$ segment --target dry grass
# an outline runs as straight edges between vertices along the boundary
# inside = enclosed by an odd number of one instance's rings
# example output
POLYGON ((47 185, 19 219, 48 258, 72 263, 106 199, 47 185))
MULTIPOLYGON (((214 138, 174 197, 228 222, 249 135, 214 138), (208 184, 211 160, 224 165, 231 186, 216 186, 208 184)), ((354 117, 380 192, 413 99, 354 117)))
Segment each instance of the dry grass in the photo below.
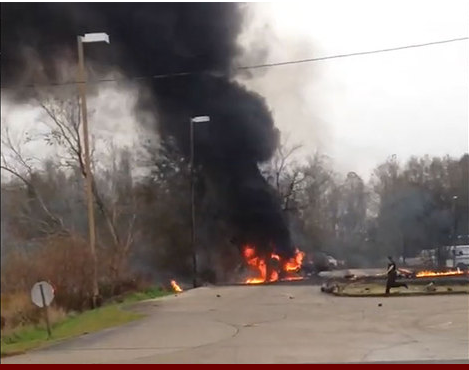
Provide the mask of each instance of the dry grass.
POLYGON ((8 254, 7 261, 2 268, 1 275, 1 282, 2 294, 29 293, 32 286, 38 281, 44 280, 50 282, 54 287, 56 291, 55 303, 66 310, 79 310, 89 306, 91 281, 91 265, 87 245, 85 241, 79 238, 71 237, 60 237, 56 236, 42 240, 40 245, 27 249, 23 249, 8 254))
MULTIPOLYGON (((1 315, 4 321, 4 325, 1 332, 3 336, 8 334, 20 327, 31 325, 36 325, 44 321, 45 318, 43 310, 33 304, 29 295, 25 293, 16 293, 8 294, 1 294, 1 315)), ((53 305, 48 308, 48 314, 51 324, 57 323, 66 317, 66 313, 64 309, 57 306, 58 305, 53 305)))
MULTIPOLYGON (((55 322, 63 318, 67 312, 74 311, 78 312, 91 308, 92 266, 87 242, 81 238, 72 236, 52 236, 38 241, 36 246, 25 248, 19 248, 7 255, 1 270, 1 303, 2 333, 18 326, 34 325, 43 320, 43 312, 31 303, 30 293, 32 286, 39 281, 47 281, 53 285, 55 290, 55 297, 52 305, 49 310, 51 321, 55 322)), ((143 290, 144 286, 141 280, 129 278, 129 275, 121 274, 120 281, 113 281, 108 276, 116 276, 111 273, 110 263, 112 250, 105 252, 101 249, 98 255, 100 263, 98 267, 99 272, 100 290, 105 300, 117 294, 125 294, 126 292, 143 290)))

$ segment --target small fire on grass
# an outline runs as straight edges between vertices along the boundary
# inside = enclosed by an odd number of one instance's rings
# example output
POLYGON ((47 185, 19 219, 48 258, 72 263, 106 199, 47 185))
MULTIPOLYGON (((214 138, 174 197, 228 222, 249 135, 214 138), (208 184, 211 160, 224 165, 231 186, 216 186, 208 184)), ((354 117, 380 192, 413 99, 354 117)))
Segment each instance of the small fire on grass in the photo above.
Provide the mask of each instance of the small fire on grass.
POLYGON ((305 253, 297 249, 296 249, 294 257, 287 260, 282 259, 278 254, 274 253, 270 255, 270 261, 266 261, 266 259, 259 256, 255 248, 250 245, 243 246, 243 256, 247 264, 257 275, 256 277, 252 277, 245 280, 244 284, 259 284, 278 281, 285 281, 302 280, 303 277, 296 275, 301 268, 305 253), (278 265, 278 268, 272 268, 274 264, 278 265))
POLYGON ((440 272, 427 270, 423 271, 417 272, 415 276, 418 278, 423 277, 430 277, 449 276, 453 276, 464 275, 468 273, 458 268, 457 270, 452 270, 444 272, 440 272))
POLYGON ((179 286, 175 280, 171 280, 171 282, 170 282, 172 287, 174 291, 178 293, 179 292, 183 292, 183 289, 179 286))

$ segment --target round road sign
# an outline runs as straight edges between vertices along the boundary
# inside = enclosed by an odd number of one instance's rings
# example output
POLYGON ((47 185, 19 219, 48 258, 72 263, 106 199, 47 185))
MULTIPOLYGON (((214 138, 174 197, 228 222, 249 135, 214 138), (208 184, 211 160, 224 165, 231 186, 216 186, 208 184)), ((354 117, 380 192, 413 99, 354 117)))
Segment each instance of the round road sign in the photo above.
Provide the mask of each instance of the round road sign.
POLYGON ((53 300, 54 296, 54 290, 52 286, 48 282, 42 281, 35 284, 34 285, 31 291, 31 298, 33 303, 39 307, 44 307, 45 302, 45 306, 49 306, 53 300))

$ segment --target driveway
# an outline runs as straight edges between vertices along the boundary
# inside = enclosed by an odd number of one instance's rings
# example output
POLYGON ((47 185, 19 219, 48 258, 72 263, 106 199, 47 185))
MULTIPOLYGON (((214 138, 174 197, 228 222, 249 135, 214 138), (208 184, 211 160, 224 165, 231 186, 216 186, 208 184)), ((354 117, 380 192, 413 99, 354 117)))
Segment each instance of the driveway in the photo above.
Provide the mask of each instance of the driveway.
POLYGON ((469 301, 467 295, 415 297, 359 298, 336 297, 322 293, 317 285, 284 285, 205 287, 188 291, 178 295, 140 303, 134 308, 147 314, 144 319, 119 327, 69 340, 45 349, 3 359, 1 363, 323 363, 376 362, 397 361, 460 362, 469 358, 469 301))

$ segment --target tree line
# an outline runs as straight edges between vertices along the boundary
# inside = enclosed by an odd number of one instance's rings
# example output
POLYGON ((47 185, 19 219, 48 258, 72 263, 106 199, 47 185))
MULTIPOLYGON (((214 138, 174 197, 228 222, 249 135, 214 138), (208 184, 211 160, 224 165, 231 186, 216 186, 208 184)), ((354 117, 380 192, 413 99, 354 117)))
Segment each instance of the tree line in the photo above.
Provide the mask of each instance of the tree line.
MULTIPOLYGON (((294 244, 307 253, 323 251, 345 260, 351 266, 373 266, 388 255, 410 257, 417 255, 421 250, 450 245, 457 241, 457 235, 468 235, 469 154, 459 157, 413 157, 402 163, 392 156, 375 168, 369 181, 352 172, 345 175, 336 172, 330 159, 320 153, 314 153, 306 159, 296 156, 300 147, 283 142, 269 162, 259 164, 265 178, 276 191, 289 224, 294 244)), ((83 308, 89 303, 91 268, 87 242, 88 228, 84 184, 87 174, 84 165, 79 110, 77 100, 50 96, 38 100, 49 129, 34 138, 24 135, 17 138, 9 131, 9 122, 2 122, 1 246, 2 258, 1 282, 2 292, 26 291, 39 279, 50 279, 62 293, 58 303, 69 309, 83 308), (24 152, 24 146, 32 141, 58 149, 55 157, 38 159, 24 152)), ((136 151, 109 145, 106 156, 93 154, 93 192, 96 218, 100 289, 103 295, 113 296, 132 286, 140 279, 167 281, 174 278, 190 281, 192 272, 190 233, 190 178, 189 163, 172 140, 154 142, 149 140, 136 151), (144 175, 136 176, 136 167, 145 169, 144 175)), ((202 280, 212 282, 233 280, 244 264, 232 239, 232 231, 213 183, 203 176, 203 168, 196 168, 197 252, 202 280)))

